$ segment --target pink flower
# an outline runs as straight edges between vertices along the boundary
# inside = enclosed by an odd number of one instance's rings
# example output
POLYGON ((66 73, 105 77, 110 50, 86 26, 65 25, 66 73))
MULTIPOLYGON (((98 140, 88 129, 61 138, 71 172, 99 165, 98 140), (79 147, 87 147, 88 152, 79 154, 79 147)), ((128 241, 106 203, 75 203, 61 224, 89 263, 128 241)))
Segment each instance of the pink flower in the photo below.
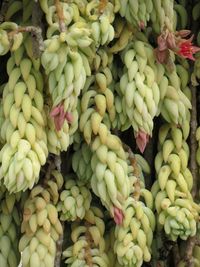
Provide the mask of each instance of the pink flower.
POLYGON ((142 131, 139 131, 136 136, 136 143, 141 153, 143 153, 149 140, 149 135, 146 133, 142 131))
POLYGON ((169 61, 169 50, 171 50, 175 53, 184 58, 189 58, 187 59, 196 60, 193 56, 196 52, 200 51, 200 48, 192 45, 192 42, 193 36, 189 39, 183 39, 188 36, 191 32, 190 30, 183 30, 175 32, 175 33, 171 32, 167 29, 165 29, 157 39, 158 46, 155 50, 156 57, 159 63, 164 64, 162 63, 167 64, 169 61))
POLYGON ((200 51, 200 47, 193 46, 191 40, 192 42, 193 37, 193 35, 190 39, 182 41, 183 42, 180 42, 178 49, 179 47, 179 49, 177 53, 183 57, 186 58, 190 59, 194 61, 196 59, 193 57, 193 53, 194 55, 195 53, 200 51))
POLYGON ((118 209, 120 208, 114 207, 114 220, 117 225, 118 225, 122 224, 124 216, 122 210, 118 209))
POLYGON ((64 123, 65 119, 70 123, 72 122, 73 118, 71 113, 67 112, 64 111, 64 107, 63 103, 60 103, 60 104, 53 108, 51 112, 50 111, 50 115, 54 120, 55 126, 57 131, 60 131, 64 123))

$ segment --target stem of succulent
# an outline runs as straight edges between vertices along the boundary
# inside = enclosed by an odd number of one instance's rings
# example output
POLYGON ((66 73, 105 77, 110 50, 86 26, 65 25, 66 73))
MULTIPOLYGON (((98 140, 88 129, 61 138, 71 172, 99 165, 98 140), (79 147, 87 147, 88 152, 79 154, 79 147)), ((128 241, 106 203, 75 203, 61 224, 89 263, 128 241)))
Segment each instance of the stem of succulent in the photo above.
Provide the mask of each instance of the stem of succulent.
POLYGON ((39 58, 41 55, 41 53, 44 49, 44 45, 42 35, 42 27, 41 29, 42 21, 42 16, 43 14, 41 10, 40 6, 38 2, 34 2, 33 6, 32 17, 32 21, 33 27, 34 25, 37 29, 39 28, 41 32, 40 32, 36 34, 32 34, 33 50, 33 54, 34 58, 39 58))
POLYGON ((91 246, 92 242, 90 233, 88 229, 89 225, 89 223, 87 222, 85 222, 85 225, 87 229, 86 234, 86 238, 88 245, 85 249, 85 259, 88 266, 88 267, 92 267, 93 266, 92 261, 91 250, 91 246))
POLYGON ((173 251, 174 262, 174 266, 178 266, 178 264, 180 261, 181 260, 180 255, 178 244, 176 242, 176 244, 173 248, 172 253, 173 251))
POLYGON ((14 36, 12 35, 18 34, 16 33, 23 32, 21 33, 25 32, 29 32, 36 35, 41 35, 41 29, 39 27, 31 26, 25 26, 23 27, 21 26, 19 27, 15 30, 9 32, 8 35, 10 39, 14 36))
POLYGON ((149 189, 151 187, 153 182, 151 178, 156 176, 153 175, 154 168, 153 170, 154 162, 154 156, 155 152, 154 149, 156 146, 156 141, 155 143, 156 137, 155 140, 151 138, 150 137, 149 143, 147 145, 143 155, 144 155, 144 157, 147 161, 149 164, 149 166, 152 166, 151 172, 148 176, 149 179, 147 179, 146 184, 146 185, 149 189))
POLYGON ((106 6, 108 2, 108 0, 100 0, 99 8, 99 12, 102 13, 103 13, 106 6))
POLYGON ((2 2, 1 0, 0 11, 0 23, 3 23, 4 21, 5 15, 8 7, 9 1, 7 0, 3 0, 2 2))
MULTIPOLYGON (((59 267, 61 266, 62 250, 63 243, 64 239, 64 229, 65 227, 64 222, 61 222, 62 228, 63 228, 63 232, 59 237, 58 241, 56 243, 56 255, 54 265, 54 267, 59 267)), ((62 164, 61 157, 59 156, 55 156, 54 159, 54 164, 51 165, 54 165, 55 163, 55 166, 60 173, 61 169, 61 162, 62 164)))
POLYGON ((194 237, 190 237, 187 241, 187 246, 185 260, 187 264, 188 267, 194 267, 194 259, 192 253, 193 255, 193 251, 196 241, 195 243, 196 239, 196 236, 192 236, 194 237))
POLYGON ((128 152, 129 156, 129 159, 131 164, 133 168, 133 172, 134 176, 138 179, 137 180, 134 185, 135 191, 134 189, 133 197, 135 200, 139 200, 140 196, 141 187, 140 184, 140 177, 139 179, 140 173, 139 168, 135 157, 130 147, 124 143, 123 145, 124 149, 128 152))
POLYGON ((196 139, 197 121, 197 108, 196 110, 197 105, 196 94, 197 92, 196 87, 191 86, 192 100, 192 108, 193 106, 191 113, 191 121, 190 126, 191 124, 190 139, 191 150, 190 157, 190 169, 192 173, 193 177, 193 183, 192 194, 193 198, 195 198, 197 194, 197 190, 198 174, 198 168, 196 160, 197 143, 196 139))
POLYGON ((56 10, 58 17, 60 30, 61 32, 65 32, 66 30, 64 19, 64 16, 62 7, 59 0, 55 0, 55 4, 56 10))
MULTIPOLYGON (((55 258, 54 267, 60 267, 61 265, 62 249, 63 244, 64 236, 65 235, 61 234, 57 242, 56 243, 56 256, 55 258)), ((63 230, 63 234, 64 232, 64 222, 61 222, 63 230)))
POLYGON ((45 177, 44 181, 46 181, 50 180, 52 170, 54 170, 56 166, 55 163, 55 157, 53 156, 54 157, 49 156, 47 162, 47 168, 44 168, 45 177))
MULTIPOLYGON (((191 120, 190 127, 191 125, 190 138, 190 148, 191 146, 190 155, 190 169, 193 176, 193 183, 192 194, 193 198, 195 198, 197 194, 198 170, 196 159, 197 143, 196 139, 197 121, 197 106, 196 93, 197 95, 196 87, 192 86, 191 85, 192 101, 192 108, 193 106, 191 113, 191 120)), ((192 267, 194 266, 194 262, 193 255, 192 257, 194 247, 196 244, 197 236, 192 236, 194 237, 190 237, 187 241, 186 251, 185 258, 184 258, 187 263, 187 267, 192 267)))
POLYGON ((62 160, 61 162, 61 157, 56 155, 55 158, 55 165, 58 171, 61 172, 61 166, 62 160))
POLYGON ((42 31, 40 27, 36 26, 25 26, 23 27, 19 27, 15 30, 9 32, 8 35, 9 40, 12 41, 14 35, 21 32, 22 33, 27 32, 31 33, 32 37, 34 41, 34 48, 35 48, 33 52, 34 52, 34 57, 37 58, 40 56, 40 51, 41 53, 44 49, 42 34, 42 31))

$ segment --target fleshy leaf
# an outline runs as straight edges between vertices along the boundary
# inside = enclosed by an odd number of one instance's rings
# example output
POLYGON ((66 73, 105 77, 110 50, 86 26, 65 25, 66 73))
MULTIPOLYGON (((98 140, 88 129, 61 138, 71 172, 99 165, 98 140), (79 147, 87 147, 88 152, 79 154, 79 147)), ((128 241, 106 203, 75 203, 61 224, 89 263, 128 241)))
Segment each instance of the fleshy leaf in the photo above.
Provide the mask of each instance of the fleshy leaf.
POLYGON ((59 114, 60 110, 60 105, 59 105, 55 107, 51 110, 50 115, 52 117, 53 117, 59 114))
POLYGON ((140 21, 139 26, 140 29, 143 30, 145 29, 145 23, 142 21, 140 21))
POLYGON ((167 40, 167 48, 171 49, 172 50, 176 49, 176 42, 175 37, 173 33, 169 33, 166 40, 167 40))
POLYGON ((167 43, 165 38, 161 35, 157 38, 158 47, 159 51, 163 51, 167 49, 167 43))
POLYGON ((118 209, 120 208, 114 207, 114 220, 117 225, 118 225, 122 224, 124 216, 122 210, 118 209))
POLYGON ((149 135, 146 133, 142 131, 139 131, 136 136, 136 143, 141 153, 143 153, 149 140, 149 135))
POLYGON ((65 118, 66 120, 66 115, 64 111, 64 107, 63 104, 59 104, 59 105, 53 108, 50 114, 50 115, 54 120, 55 126, 57 131, 60 131, 63 125, 65 118))
POLYGON ((65 116, 66 120, 70 123, 72 123, 73 119, 73 115, 69 112, 66 112, 65 116))
POLYGON ((167 63, 169 56, 169 51, 168 49, 161 51, 157 48, 156 47, 155 52, 156 58, 159 63, 163 64, 167 64, 167 63))

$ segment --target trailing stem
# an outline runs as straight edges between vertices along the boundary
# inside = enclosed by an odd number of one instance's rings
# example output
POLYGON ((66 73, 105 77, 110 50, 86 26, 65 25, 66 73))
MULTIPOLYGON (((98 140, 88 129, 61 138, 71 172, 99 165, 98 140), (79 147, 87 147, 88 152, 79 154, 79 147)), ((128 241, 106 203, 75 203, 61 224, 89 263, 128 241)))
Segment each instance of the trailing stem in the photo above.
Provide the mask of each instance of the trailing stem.
MULTIPOLYGON (((197 112, 196 105, 197 107, 196 92, 196 87, 192 86, 191 85, 192 101, 192 108, 193 106, 191 113, 191 120, 190 127, 191 125, 190 138, 190 146, 191 150, 190 157, 190 169, 193 176, 193 182, 192 195, 195 200, 197 193, 198 172, 198 168, 196 160, 197 143, 196 139, 197 121, 197 112)), ((194 260, 192 255, 193 253, 194 246, 198 243, 197 240, 197 236, 193 236, 188 239, 186 248, 185 261, 187 262, 187 266, 189 267, 193 267, 194 265, 194 260)))

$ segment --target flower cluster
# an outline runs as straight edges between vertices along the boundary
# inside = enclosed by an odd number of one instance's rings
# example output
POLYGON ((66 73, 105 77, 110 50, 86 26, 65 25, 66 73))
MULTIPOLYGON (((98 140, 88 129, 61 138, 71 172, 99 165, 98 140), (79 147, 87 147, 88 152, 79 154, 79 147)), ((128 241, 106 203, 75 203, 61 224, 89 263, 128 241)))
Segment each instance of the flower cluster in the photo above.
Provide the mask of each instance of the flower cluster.
POLYGON ((169 59, 170 51, 171 50, 178 55, 184 58, 189 58, 187 59, 196 60, 193 56, 196 52, 200 51, 200 47, 193 46, 192 41, 194 36, 193 35, 188 39, 184 39, 192 32, 189 30, 183 30, 175 32, 175 33, 171 32, 167 29, 165 29, 157 39, 158 46, 155 50, 155 52, 158 62, 162 64, 167 64, 169 59))

